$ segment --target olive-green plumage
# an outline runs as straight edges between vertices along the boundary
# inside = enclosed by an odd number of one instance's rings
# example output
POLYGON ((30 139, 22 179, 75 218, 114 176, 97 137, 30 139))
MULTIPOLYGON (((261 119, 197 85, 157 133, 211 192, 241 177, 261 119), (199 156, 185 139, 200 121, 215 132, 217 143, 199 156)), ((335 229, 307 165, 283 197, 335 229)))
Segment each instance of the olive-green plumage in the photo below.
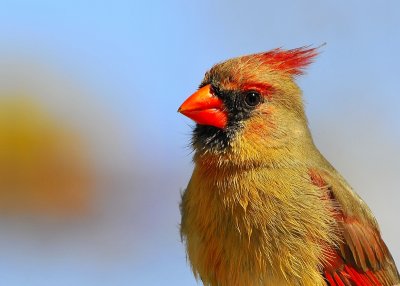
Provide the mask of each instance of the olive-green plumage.
POLYGON ((209 84, 216 90, 224 103, 228 121, 225 129, 198 125, 194 131, 193 142, 195 167, 187 188, 182 196, 181 209, 182 216, 181 231, 194 274, 206 285, 214 286, 321 285, 393 285, 399 282, 399 277, 392 258, 380 236, 378 225, 367 205, 358 197, 335 169, 327 162, 314 145, 307 123, 300 90, 293 80, 316 54, 315 49, 302 48, 288 51, 276 50, 265 53, 236 58, 214 66, 206 75, 201 86, 209 84), (247 106, 242 93, 249 88, 263 99, 255 106, 247 106))

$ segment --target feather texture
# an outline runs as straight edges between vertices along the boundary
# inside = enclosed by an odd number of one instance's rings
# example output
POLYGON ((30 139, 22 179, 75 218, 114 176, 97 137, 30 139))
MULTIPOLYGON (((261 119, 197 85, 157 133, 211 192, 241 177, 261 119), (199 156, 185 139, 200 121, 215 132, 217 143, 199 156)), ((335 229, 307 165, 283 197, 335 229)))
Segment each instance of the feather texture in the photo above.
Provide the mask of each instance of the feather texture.
POLYGON ((399 276, 392 257, 387 247, 381 237, 379 230, 375 225, 375 221, 367 222, 364 217, 357 217, 357 214, 349 214, 345 212, 335 197, 335 193, 342 193, 347 191, 344 189, 334 189, 334 187, 343 186, 343 182, 338 184, 330 184, 326 181, 332 182, 335 178, 326 172, 319 172, 316 170, 311 170, 310 175, 312 182, 324 191, 329 190, 329 200, 336 206, 336 210, 332 215, 336 220, 340 230, 341 240, 338 246, 330 249, 329 260, 325 263, 323 272, 326 279, 331 286, 342 285, 371 286, 375 285, 380 286, 391 286, 399 281, 399 276))
POLYGON ((316 48, 302 47, 301 48, 293 49, 289 50, 275 49, 259 55, 262 60, 269 65, 275 69, 282 71, 287 72, 293 75, 299 75, 303 74, 303 70, 309 65, 318 53, 316 48))
MULTIPOLYGON (((207 286, 343 286, 392 286, 400 281, 394 262, 380 234, 378 224, 369 208, 341 176, 320 153, 313 142, 304 111, 301 91, 294 81, 294 75, 300 74, 316 55, 316 50, 304 47, 286 51, 278 49, 267 52, 231 59, 216 65, 207 72, 201 84, 202 88, 210 87, 221 103, 217 111, 226 115, 226 125, 222 128, 198 124, 194 130, 193 141, 195 168, 181 202, 181 233, 194 275, 207 286), (246 100, 248 95, 258 97, 256 105, 246 100)), ((205 112, 197 108, 195 112, 205 112)), ((206 109, 211 107, 205 103, 206 109)))

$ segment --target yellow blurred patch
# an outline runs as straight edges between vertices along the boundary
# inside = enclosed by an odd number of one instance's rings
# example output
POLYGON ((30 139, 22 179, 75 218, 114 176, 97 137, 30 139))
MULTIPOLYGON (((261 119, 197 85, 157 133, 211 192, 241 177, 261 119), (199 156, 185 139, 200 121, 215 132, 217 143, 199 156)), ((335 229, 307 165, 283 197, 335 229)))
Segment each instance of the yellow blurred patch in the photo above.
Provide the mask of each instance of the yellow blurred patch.
POLYGON ((27 214, 72 216, 81 215, 87 212, 93 184, 91 168, 80 136, 67 128, 61 121, 54 118, 32 98, 17 95, 5 96, 0 96, 0 214, 27 214))

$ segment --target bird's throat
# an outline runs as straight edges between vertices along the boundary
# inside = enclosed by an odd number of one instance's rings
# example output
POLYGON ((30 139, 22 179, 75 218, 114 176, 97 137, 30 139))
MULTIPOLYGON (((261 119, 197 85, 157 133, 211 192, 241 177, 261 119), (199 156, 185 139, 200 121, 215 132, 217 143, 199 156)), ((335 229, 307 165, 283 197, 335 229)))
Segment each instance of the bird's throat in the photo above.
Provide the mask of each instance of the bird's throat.
POLYGON ((193 147, 197 151, 205 151, 220 152, 226 150, 230 146, 232 141, 237 133, 239 126, 229 126, 225 129, 221 129, 213 126, 201 125, 198 124, 193 131, 192 143, 193 147))

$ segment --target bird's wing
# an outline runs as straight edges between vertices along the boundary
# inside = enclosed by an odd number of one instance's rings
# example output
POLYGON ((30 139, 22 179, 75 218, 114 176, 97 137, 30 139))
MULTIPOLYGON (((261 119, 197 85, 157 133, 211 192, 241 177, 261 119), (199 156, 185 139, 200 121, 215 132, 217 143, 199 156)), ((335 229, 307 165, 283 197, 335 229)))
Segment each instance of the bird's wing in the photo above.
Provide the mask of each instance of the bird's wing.
POLYGON ((335 207, 335 212, 332 214, 338 222, 339 234, 341 241, 338 246, 333 246, 328 249, 329 257, 324 264, 323 274, 329 286, 345 286, 349 285, 354 286, 392 286, 400 281, 399 275, 392 257, 387 247, 381 237, 378 227, 374 222, 364 218, 363 215, 353 209, 346 210, 341 202, 344 199, 355 198, 355 203, 360 202, 360 199, 356 195, 350 194, 351 190, 346 190, 342 182, 334 182, 338 180, 328 172, 314 169, 310 171, 310 177, 314 185, 324 190, 328 191, 328 198, 335 207), (347 198, 343 195, 340 199, 341 192, 347 192, 347 198))

